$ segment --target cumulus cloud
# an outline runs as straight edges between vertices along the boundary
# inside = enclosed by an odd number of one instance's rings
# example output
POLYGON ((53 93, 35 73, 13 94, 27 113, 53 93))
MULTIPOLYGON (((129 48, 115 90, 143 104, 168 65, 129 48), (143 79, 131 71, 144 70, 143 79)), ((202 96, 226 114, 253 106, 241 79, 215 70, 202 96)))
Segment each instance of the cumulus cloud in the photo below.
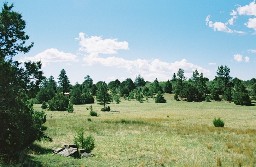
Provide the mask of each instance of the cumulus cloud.
POLYGON ((43 66, 45 66, 50 63, 59 62, 73 62, 77 61, 77 56, 71 53, 66 53, 62 51, 58 51, 60 50, 54 48, 50 48, 34 56, 29 56, 25 57, 20 61, 41 61, 43 66))
POLYGON ((247 56, 244 56, 240 54, 235 54, 234 56, 234 60, 238 62, 249 62, 250 60, 251 59, 247 56))
POLYGON ((235 16, 230 19, 229 19, 227 23, 220 22, 216 21, 218 22, 214 22, 210 20, 211 16, 209 15, 208 15, 205 20, 206 21, 206 25, 211 28, 215 31, 230 33, 244 33, 241 31, 233 30, 228 27, 228 25, 233 25, 234 23, 235 18, 236 18, 235 16))
POLYGON ((206 25, 211 28, 215 31, 217 31, 229 33, 235 33, 242 34, 246 32, 239 30, 234 30, 231 28, 230 27, 235 25, 235 23, 239 16, 249 16, 252 18, 249 18, 247 22, 244 24, 247 28, 252 29, 256 31, 256 17, 255 19, 256 13, 256 2, 254 1, 244 6, 240 6, 233 10, 232 11, 230 14, 231 18, 226 21, 227 22, 222 22, 218 21, 214 22, 210 20, 210 16, 208 15, 206 18, 206 25))
POLYGON ((256 32, 256 18, 250 18, 246 24, 245 25, 249 28, 254 29, 256 32))
POLYGON ((86 53, 90 55, 109 54, 116 54, 118 50, 127 50, 129 49, 128 44, 129 43, 125 41, 121 42, 117 41, 117 39, 102 39, 102 37, 96 36, 92 36, 90 37, 86 35, 87 34, 81 32, 80 34, 79 32, 79 39, 78 37, 80 47, 80 51, 84 51, 86 53))
POLYGON ((234 55, 234 60, 238 62, 242 62, 243 60, 243 56, 239 54, 235 54, 237 55, 234 55))
POLYGON ((249 4, 250 5, 241 6, 237 8, 237 11, 239 15, 243 15, 256 16, 256 2, 254 1, 249 4))
POLYGON ((245 62, 249 62, 250 60, 251 59, 247 56, 245 56, 244 59, 245 62))
POLYGON ((136 75, 140 74, 147 80, 152 80, 156 78, 156 77, 161 80, 165 80, 170 79, 170 77, 173 73, 178 71, 179 67, 185 70, 186 75, 190 76, 195 69, 205 74, 209 74, 209 71, 197 65, 193 64, 189 62, 185 59, 183 59, 180 61, 176 61, 172 63, 162 61, 158 59, 146 60, 148 59, 140 59, 130 60, 119 57, 113 56, 108 57, 92 56, 86 56, 84 59, 86 65, 90 65, 90 66, 99 64, 104 66, 113 67, 126 70, 127 71, 135 77, 136 75))
POLYGON ((160 80, 165 80, 170 79, 171 75, 175 72, 180 68, 184 69, 187 75, 191 74, 196 69, 201 72, 207 75, 209 71, 199 66, 193 64, 189 62, 185 59, 171 63, 162 61, 158 59, 154 59, 150 60, 146 59, 139 59, 131 60, 117 56, 118 50, 129 50, 128 42, 124 41, 121 42, 116 39, 103 39, 102 37, 94 36, 88 37, 84 33, 80 33, 78 38, 80 46, 80 50, 83 55, 84 53, 84 62, 86 66, 100 65, 104 66, 117 68, 126 70, 129 73, 134 77, 139 74, 143 76, 147 80, 152 80, 156 78, 156 77, 160 80))

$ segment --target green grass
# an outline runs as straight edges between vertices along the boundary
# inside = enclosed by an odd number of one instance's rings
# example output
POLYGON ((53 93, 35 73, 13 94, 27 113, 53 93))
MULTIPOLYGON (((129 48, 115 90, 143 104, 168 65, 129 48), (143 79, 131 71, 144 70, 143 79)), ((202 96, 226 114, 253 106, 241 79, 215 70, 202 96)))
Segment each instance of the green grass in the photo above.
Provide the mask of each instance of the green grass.
MULTIPOLYGON (((94 104, 93 109, 98 112, 99 117, 91 117, 89 111, 85 109, 89 105, 82 105, 74 106, 74 113, 46 111, 47 117, 47 121, 46 125, 48 128, 46 132, 48 136, 52 137, 53 142, 43 141, 39 141, 35 143, 46 150, 62 146, 65 144, 72 144, 77 129, 83 128, 85 132, 85 137, 91 134, 95 137, 96 148, 91 152, 95 155, 93 157, 81 159, 67 158, 47 152, 31 152, 30 155, 34 161, 40 162, 43 166, 216 166, 220 164, 223 166, 256 166, 256 106, 237 106, 232 103, 220 102, 206 102, 198 103, 178 102, 174 101, 172 95, 164 95, 168 103, 156 104, 151 98, 148 102, 140 103, 136 101, 128 101, 122 100, 121 104, 110 104, 112 110, 118 112, 100 112, 102 106, 94 104), (225 128, 215 128, 212 122, 213 118, 220 118, 225 121, 225 128), (87 121, 89 117, 92 121, 87 121)), ((34 107, 40 109, 40 104, 34 107)))

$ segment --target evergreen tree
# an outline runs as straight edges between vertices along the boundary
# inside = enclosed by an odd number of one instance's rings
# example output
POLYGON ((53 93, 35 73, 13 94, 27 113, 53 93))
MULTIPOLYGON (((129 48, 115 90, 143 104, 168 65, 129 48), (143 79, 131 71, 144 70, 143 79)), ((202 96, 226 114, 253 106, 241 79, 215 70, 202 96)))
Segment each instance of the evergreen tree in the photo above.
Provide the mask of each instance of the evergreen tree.
POLYGON ((219 95, 223 95, 224 100, 231 101, 232 99, 230 91, 232 88, 232 81, 231 83, 232 77, 230 75, 230 68, 226 66, 221 65, 217 70, 217 75, 214 80, 215 84, 215 90, 216 88, 219 95))
POLYGON ((135 87, 144 87, 146 83, 144 79, 144 78, 139 75, 138 75, 135 80, 134 85, 135 83, 135 87))
POLYGON ((159 92, 163 93, 162 87, 160 85, 157 78, 156 78, 153 83, 150 84, 150 90, 152 93, 153 94, 157 94, 159 92))
POLYGON ((236 105, 251 105, 251 102, 248 92, 243 84, 241 80, 237 80, 239 81, 235 82, 233 93, 233 100, 236 105))
POLYGON ((190 81, 193 87, 193 92, 198 94, 194 95, 195 99, 191 100, 194 101, 201 101, 205 100, 206 95, 208 92, 207 86, 206 83, 209 79, 204 77, 202 72, 200 75, 199 73, 196 69, 193 73, 192 78, 191 77, 190 81))
POLYGON ((71 88, 70 82, 67 75, 66 76, 66 71, 63 69, 62 69, 59 75, 58 80, 59 85, 60 89, 63 94, 67 92, 70 92, 70 86, 71 88))
POLYGON ((126 96, 127 97, 131 91, 133 91, 135 89, 135 85, 133 81, 129 78, 126 79, 126 80, 121 83, 120 88, 120 92, 121 96, 126 96))
POLYGON ((172 84, 168 79, 166 83, 165 82, 164 92, 167 93, 171 94, 172 92, 172 84))
POLYGON ((70 99, 72 103, 76 105, 83 104, 82 95, 82 86, 80 84, 76 83, 72 88, 71 92, 70 93, 71 98, 70 99))
POLYGON ((174 82, 178 81, 177 80, 176 73, 174 73, 171 81, 174 82))
POLYGON ((136 100, 140 102, 141 103, 143 103, 144 98, 143 100, 144 96, 143 93, 142 88, 137 88, 136 91, 135 96, 136 100))
POLYGON ((166 103, 166 99, 164 98, 162 93, 160 92, 159 91, 156 95, 155 99, 155 103, 166 103))
POLYGON ((88 75, 85 77, 84 78, 83 87, 90 89, 92 88, 93 84, 93 79, 88 75))
POLYGON ((69 103, 69 99, 64 95, 61 93, 57 93, 54 98, 53 98, 48 102, 49 106, 50 107, 48 107, 50 111, 67 111, 69 103))
POLYGON ((95 96, 97 91, 97 87, 96 84, 93 84, 91 90, 91 95, 94 96, 95 96))
POLYGON ((182 91, 184 82, 186 79, 184 75, 184 71, 183 69, 179 69, 177 73, 176 83, 175 90, 176 97, 177 97, 181 96, 179 97, 183 98, 181 92, 182 91))
POLYGON ((256 83, 254 83, 252 87, 252 96, 255 101, 256 99, 256 83))
POLYGON ((57 85, 55 81, 54 80, 53 76, 50 76, 49 79, 44 79, 44 80, 41 87, 39 92, 38 92, 36 97, 39 103, 47 102, 54 97, 57 89, 57 85))
POLYGON ((110 93, 109 95, 107 84, 104 82, 100 82, 97 86, 97 91, 96 95, 97 101, 101 106, 102 104, 105 110, 107 104, 109 104, 112 100, 110 93))
POLYGON ((109 82, 108 87, 111 91, 117 91, 115 90, 119 89, 121 82, 117 79, 114 81, 109 82))
POLYGON ((85 78, 84 76, 84 81, 82 85, 82 90, 84 94, 88 95, 92 95, 93 91, 93 80, 88 74, 85 78))
POLYGON ((88 91, 84 92, 82 91, 83 87, 83 85, 81 85, 77 83, 73 86, 73 87, 70 93, 71 97, 70 99, 72 103, 77 105, 80 104, 90 104, 94 103, 94 98, 90 92, 88 91))
POLYGON ((44 137, 43 129, 43 124, 46 120, 45 112, 38 112, 33 109, 32 105, 28 102, 29 98, 34 97, 38 90, 40 84, 43 79, 40 62, 33 63, 31 62, 26 62, 20 67, 21 63, 13 60, 12 58, 19 53, 27 53, 33 45, 32 43, 26 47, 26 41, 30 38, 24 31, 26 25, 24 20, 22 19, 22 15, 12 10, 14 6, 6 4, 5 2, 0 13, 0 70, 0 128, 0 157, 8 161, 12 158, 16 158, 19 154, 36 140, 44 137))

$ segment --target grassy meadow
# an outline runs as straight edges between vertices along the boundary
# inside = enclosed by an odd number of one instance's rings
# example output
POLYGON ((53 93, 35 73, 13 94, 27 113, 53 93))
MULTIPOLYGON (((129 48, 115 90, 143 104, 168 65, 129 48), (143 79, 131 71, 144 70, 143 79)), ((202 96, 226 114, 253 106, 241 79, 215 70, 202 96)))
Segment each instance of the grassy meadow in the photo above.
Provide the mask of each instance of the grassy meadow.
MULTIPOLYGON (((36 142, 33 151, 30 151, 30 156, 34 161, 39 163, 43 166, 107 166, 120 166, 124 167, 129 166, 192 166, 256 166, 256 106, 237 106, 232 103, 220 102, 204 102, 198 103, 178 102, 174 101, 172 95, 164 95, 168 102, 164 104, 156 104, 151 98, 148 102, 140 103, 136 101, 128 101, 122 100, 120 104, 110 104, 112 112, 100 112, 101 105, 93 104, 93 110, 98 112, 99 117, 91 117, 87 109, 90 105, 80 105, 74 106, 74 113, 46 111, 47 117, 46 125, 48 128, 45 133, 54 140, 50 142, 44 140, 36 142), (94 135, 96 147, 92 152, 94 157, 80 159, 68 158, 53 154, 51 150, 54 148, 63 146, 65 144, 72 144, 76 132, 79 128, 83 128, 87 137, 90 134, 94 135), (215 117, 224 120, 225 124, 225 128, 215 128, 212 122, 215 117), (89 117, 93 121, 87 121, 89 117)), ((34 107, 41 110, 39 104, 34 107)))

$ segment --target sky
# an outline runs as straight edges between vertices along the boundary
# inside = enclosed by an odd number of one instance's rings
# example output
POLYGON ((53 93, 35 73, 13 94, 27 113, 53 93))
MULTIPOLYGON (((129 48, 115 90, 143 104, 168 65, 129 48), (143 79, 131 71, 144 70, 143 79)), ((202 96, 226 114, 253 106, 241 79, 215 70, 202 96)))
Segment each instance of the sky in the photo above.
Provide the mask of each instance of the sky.
POLYGON ((24 0, 20 1, 10 0, 9 3, 14 3, 14 10, 22 14, 23 18, 26 22, 26 32, 30 37, 29 42, 35 42, 34 47, 25 55, 21 54, 14 58, 20 61, 41 61, 43 65, 42 69, 46 77, 53 75, 56 81, 61 69, 65 69, 72 84, 83 82, 85 76, 89 75, 95 81, 109 81, 117 79, 122 81, 128 78, 134 79, 140 74, 146 81, 152 81, 156 78, 160 81, 165 81, 172 78, 173 73, 177 72, 179 68, 184 69, 186 77, 190 79, 192 72, 196 69, 207 77, 213 80, 219 65, 227 65, 231 70, 231 76, 246 80, 256 77, 256 2, 252 0, 180 0, 68 0, 24 0))

